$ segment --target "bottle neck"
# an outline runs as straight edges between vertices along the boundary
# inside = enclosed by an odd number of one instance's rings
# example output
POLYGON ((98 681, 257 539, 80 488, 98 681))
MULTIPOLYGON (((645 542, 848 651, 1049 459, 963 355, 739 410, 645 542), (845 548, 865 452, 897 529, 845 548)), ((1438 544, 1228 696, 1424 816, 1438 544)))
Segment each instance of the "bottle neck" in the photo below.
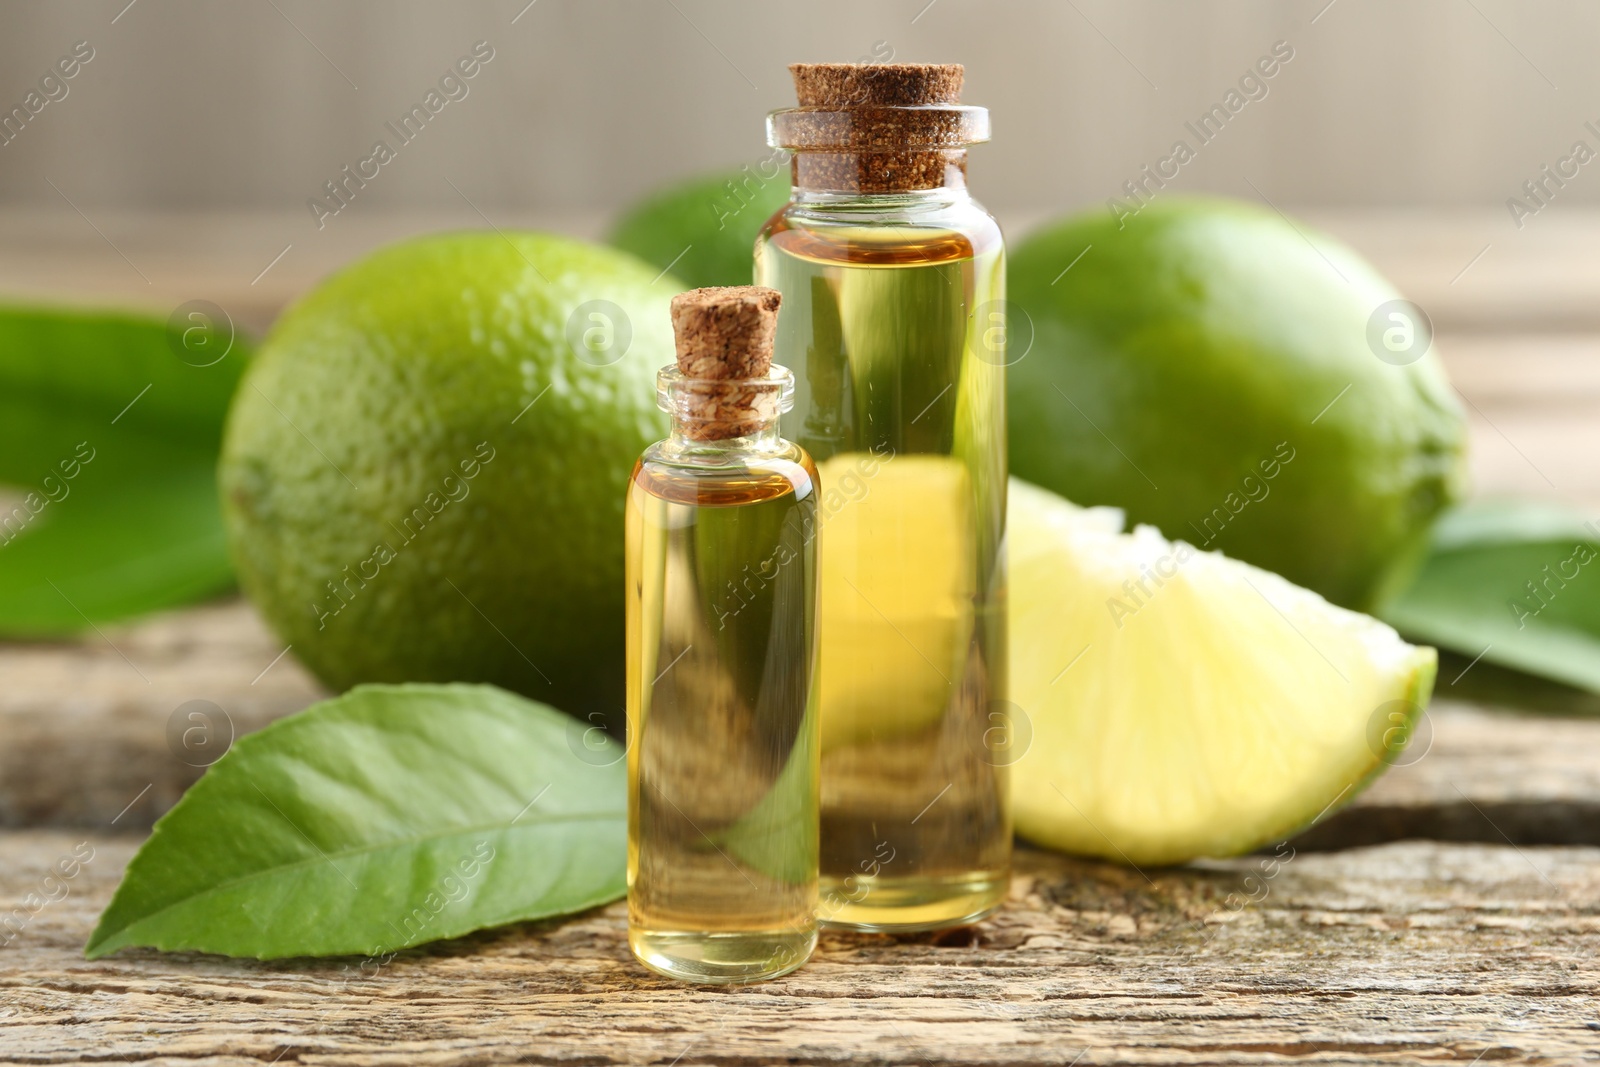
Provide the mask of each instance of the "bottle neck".
POLYGON ((664 367, 657 374, 657 405, 670 416, 670 435, 662 444, 664 452, 681 457, 711 457, 712 461, 744 452, 775 452, 788 447, 779 436, 779 417, 793 406, 795 384, 792 372, 774 363, 766 377, 754 379, 687 379, 675 364, 664 367))
MULTIPOLYGON (((938 189, 964 189, 967 148, 990 137, 987 110, 953 103, 903 106, 847 94, 822 107, 811 104, 772 112, 767 119, 768 145, 793 151, 792 183, 799 190, 868 194, 896 194, 938 189)), ((802 92, 802 101, 815 99, 802 92)))
POLYGON ((741 454, 764 454, 780 452, 787 446, 780 435, 777 418, 761 424, 741 436, 707 439, 702 436, 703 425, 699 420, 672 418, 669 435, 662 443, 662 451, 677 458, 704 457, 710 460, 735 457, 741 454))
POLYGON ((791 204, 803 210, 806 214, 862 221, 869 221, 880 218, 940 215, 978 206, 964 185, 913 191, 871 193, 858 191, 792 189, 791 204))
POLYGON ((899 195, 934 190, 965 191, 967 151, 960 149, 872 151, 868 152, 807 150, 794 151, 791 167, 791 180, 796 192, 844 194, 856 196, 899 195))

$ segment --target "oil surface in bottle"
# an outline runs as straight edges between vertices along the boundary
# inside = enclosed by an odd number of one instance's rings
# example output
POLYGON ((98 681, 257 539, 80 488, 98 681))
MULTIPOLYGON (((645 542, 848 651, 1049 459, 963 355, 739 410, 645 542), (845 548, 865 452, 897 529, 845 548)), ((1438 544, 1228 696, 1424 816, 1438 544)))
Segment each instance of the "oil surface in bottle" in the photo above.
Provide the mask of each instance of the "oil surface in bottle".
POLYGON ((776 357, 797 372, 796 404, 783 421, 784 436, 803 445, 819 462, 823 489, 821 886, 819 916, 823 921, 865 929, 933 929, 979 918, 999 905, 1009 883, 1011 820, 1004 752, 1006 735, 1004 514, 1006 483, 1004 385, 1003 259, 998 228, 975 206, 952 226, 811 221, 794 208, 774 219, 757 248, 757 280, 785 294, 776 357))
POLYGON ((774 977, 803 964, 815 944, 817 885, 816 603, 817 473, 808 456, 789 445, 783 456, 725 465, 680 465, 645 454, 635 471, 625 507, 628 536, 628 723, 630 774, 629 870, 630 940, 639 959, 664 974, 699 982, 739 982, 774 977))

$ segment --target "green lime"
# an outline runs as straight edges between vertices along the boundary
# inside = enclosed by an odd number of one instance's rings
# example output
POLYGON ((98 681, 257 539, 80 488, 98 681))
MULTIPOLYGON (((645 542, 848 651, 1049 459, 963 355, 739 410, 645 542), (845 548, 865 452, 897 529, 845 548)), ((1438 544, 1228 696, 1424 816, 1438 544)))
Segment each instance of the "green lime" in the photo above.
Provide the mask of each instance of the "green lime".
POLYGON ((630 208, 616 223, 608 242, 674 275, 688 287, 750 285, 753 273, 753 248, 758 233, 765 221, 789 201, 790 187, 787 165, 770 160, 718 175, 702 177, 655 193, 630 208))
POLYGON ((1382 602, 1410 576, 1435 515, 1463 494, 1465 431, 1463 418, 1414 305, 1394 320, 1397 291, 1348 247, 1266 209, 1231 201, 1177 198, 1155 202, 1120 221, 1101 209, 1048 226, 1022 243, 1010 258, 1010 450, 1012 472, 1084 505, 1112 505, 1176 538, 1267 568, 1346 606, 1368 609, 1382 602), (1412 344, 1385 348, 1397 337, 1412 344))
POLYGON ((675 353, 667 306, 676 284, 623 252, 540 234, 459 233, 421 238, 382 249, 329 279, 281 316, 246 374, 229 417, 219 472, 231 549, 243 588, 295 654, 335 689, 370 681, 473 681, 500 684, 581 716, 620 720, 623 697, 623 503, 631 466, 645 445, 665 435, 665 418, 655 408, 654 374, 675 353))
POLYGON ((1080 509, 1046 491, 1013 479, 1009 530, 1012 735, 1021 739, 1013 767, 1013 792, 1018 833, 1041 844, 1141 866, 1236 854, 1281 840, 1351 798, 1405 749, 1429 699, 1437 665, 1434 649, 1406 644, 1387 624, 1338 606, 1269 572, 1164 538, 1149 525, 1121 534, 1121 518, 1112 508, 1080 509))

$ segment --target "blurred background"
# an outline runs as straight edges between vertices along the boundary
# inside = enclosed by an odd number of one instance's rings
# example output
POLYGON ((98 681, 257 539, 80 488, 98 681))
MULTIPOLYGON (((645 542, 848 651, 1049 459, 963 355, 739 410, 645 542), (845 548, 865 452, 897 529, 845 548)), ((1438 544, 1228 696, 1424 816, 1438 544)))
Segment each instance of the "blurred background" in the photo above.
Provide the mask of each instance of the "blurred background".
MULTIPOLYGON (((291 211, 360 155, 480 39, 495 53, 464 99, 363 196, 362 209, 458 210, 451 180, 483 207, 574 214, 605 212, 669 177, 762 157, 764 112, 793 101, 785 64, 798 60, 962 61, 967 67, 967 97, 994 110, 996 141, 973 158, 975 182, 996 210, 1024 211, 1104 199, 1158 155, 1280 40, 1294 57, 1182 178, 1184 188, 1253 196, 1253 188, 1290 205, 1494 208, 1586 131, 1600 79, 1592 54, 1600 10, 1579 0, 1514 3, 1503 0, 1158 0, 1149 3, 1102 0, 823 0, 802 5, 691 0, 509 0, 470 3, 154 0, 9 4, 0 49, 0 102, 10 106, 71 43, 87 39, 97 54, 69 95, 5 152, 0 194, 10 206, 62 207, 47 178, 87 209, 291 211)), ((1560 194, 1567 207, 1600 201, 1600 182, 1577 182, 1560 194)))
MULTIPOLYGON (((1549 420, 1515 407, 1519 359, 1566 383, 1566 397, 1600 391, 1586 331, 1600 326, 1600 260, 1589 254, 1600 234, 1600 164, 1556 183, 1545 177, 1581 140, 1600 150, 1599 68, 1591 61, 1600 8, 1574 0, 1519 4, 1505 0, 1108 2, 1104 0, 824 0, 803 5, 692 0, 523 0, 446 4, 270 1, 226 5, 189 0, 8 3, 0 36, 0 107, 13 116, 0 151, 0 292, 66 301, 130 302, 160 310, 205 297, 259 334, 283 305, 329 271, 380 243, 438 227, 529 226, 596 238, 628 201, 671 180, 765 158, 763 115, 794 100, 785 65, 794 60, 963 61, 969 101, 992 108, 995 140, 972 154, 972 185, 1015 237, 1043 218, 1106 202, 1162 157, 1265 56, 1291 54, 1271 76, 1245 86, 1246 103, 1163 191, 1231 193, 1301 215, 1350 241, 1432 315, 1454 377, 1469 399, 1490 389, 1515 427, 1470 411, 1482 433, 1473 461, 1481 486, 1552 491, 1527 461, 1600 442, 1557 438, 1549 420), (476 46, 489 57, 407 144, 389 132, 476 46), (307 206, 381 139, 400 147, 336 216, 307 206), (13 110, 80 41, 94 56, 24 125, 13 110), (1523 188, 1542 179, 1544 204, 1523 188)), ((1573 502, 1600 501, 1600 471, 1559 488, 1573 502)))

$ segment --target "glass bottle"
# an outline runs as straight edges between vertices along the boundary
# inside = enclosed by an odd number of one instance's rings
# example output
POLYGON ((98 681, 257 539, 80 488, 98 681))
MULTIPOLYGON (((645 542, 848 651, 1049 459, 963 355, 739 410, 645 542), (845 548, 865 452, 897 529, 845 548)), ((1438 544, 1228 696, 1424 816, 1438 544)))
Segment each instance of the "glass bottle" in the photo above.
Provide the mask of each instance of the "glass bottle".
POLYGON ((821 920, 881 932, 935 929, 975 921, 997 908, 1009 885, 1012 830, 1005 752, 1009 746, 1006 666, 1004 541, 1006 497, 1004 256, 1000 228, 965 188, 966 147, 988 138, 987 111, 959 105, 959 65, 793 65, 800 107, 773 112, 768 121, 769 144, 792 151, 793 199, 767 223, 756 244, 756 281, 781 291, 786 309, 777 336, 777 357, 797 373, 796 400, 782 427, 818 460, 823 486, 821 764, 821 920))
POLYGON ((817 471, 805 450, 780 438, 777 418, 793 404, 791 372, 770 364, 779 294, 756 286, 694 290, 672 301, 679 360, 658 376, 658 402, 671 415, 671 436, 647 449, 636 465, 626 500, 627 674, 630 947, 643 964, 670 977, 697 982, 747 982, 784 974, 806 961, 816 942, 818 756, 817 733, 817 471))

